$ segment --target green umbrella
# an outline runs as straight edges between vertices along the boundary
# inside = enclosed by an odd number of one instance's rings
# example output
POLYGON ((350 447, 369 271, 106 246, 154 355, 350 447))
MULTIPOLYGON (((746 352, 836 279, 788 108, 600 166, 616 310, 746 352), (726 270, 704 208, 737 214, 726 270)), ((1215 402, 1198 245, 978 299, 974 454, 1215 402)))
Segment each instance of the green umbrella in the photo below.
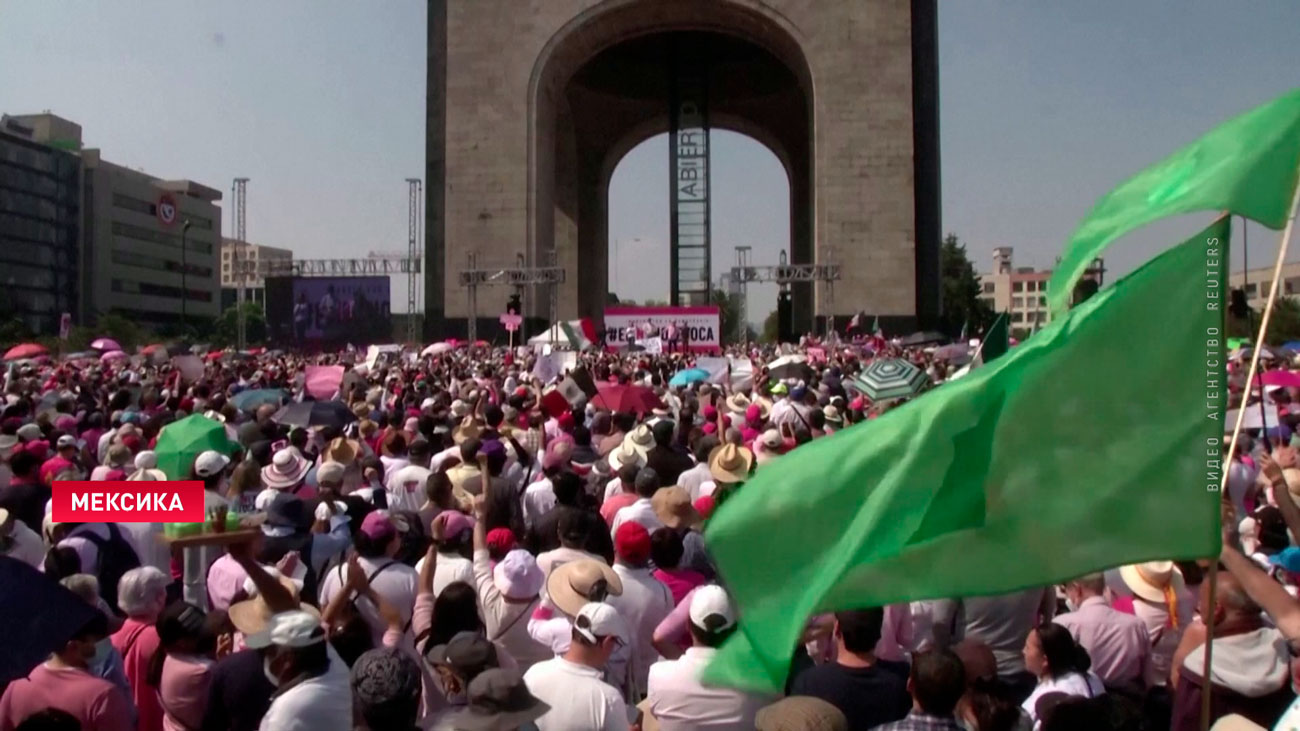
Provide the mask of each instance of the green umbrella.
POLYGON ((195 414, 165 426, 159 435, 155 449, 159 468, 172 480, 190 479, 193 464, 198 455, 205 451, 214 450, 229 455, 237 446, 228 439, 223 423, 195 414))

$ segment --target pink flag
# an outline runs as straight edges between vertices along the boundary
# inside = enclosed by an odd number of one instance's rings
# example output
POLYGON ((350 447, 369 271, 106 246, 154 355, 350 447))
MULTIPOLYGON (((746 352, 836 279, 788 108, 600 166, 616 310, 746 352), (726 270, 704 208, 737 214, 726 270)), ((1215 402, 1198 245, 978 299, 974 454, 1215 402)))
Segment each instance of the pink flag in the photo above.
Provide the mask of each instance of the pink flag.
POLYGON ((317 400, 330 400, 335 398, 343 379, 344 369, 341 365, 318 366, 307 366, 306 371, 305 386, 307 393, 317 400))

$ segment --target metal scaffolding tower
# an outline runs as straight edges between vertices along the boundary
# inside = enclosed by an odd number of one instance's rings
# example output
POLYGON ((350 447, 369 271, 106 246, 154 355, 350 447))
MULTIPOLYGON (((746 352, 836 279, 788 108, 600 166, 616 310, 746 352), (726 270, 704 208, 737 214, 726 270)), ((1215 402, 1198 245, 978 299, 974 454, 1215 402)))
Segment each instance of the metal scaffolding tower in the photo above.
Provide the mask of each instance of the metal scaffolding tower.
MULTIPOLYGON (((747 283, 776 282, 784 292, 793 283, 811 283, 822 282, 826 284, 826 295, 829 300, 833 293, 833 282, 841 278, 840 266, 836 264, 786 264, 786 254, 783 250, 780 255, 780 264, 776 266, 736 266, 731 269, 731 280, 747 292, 747 283)), ((827 319, 827 333, 834 329, 833 315, 827 319)), ((743 261, 748 261, 747 251, 743 261)))
POLYGON ((472 252, 468 256, 468 266, 459 273, 459 283, 466 288, 468 308, 467 312, 468 338, 471 342, 477 340, 477 289, 481 286, 509 286, 519 288, 531 285, 550 285, 550 307, 549 317, 552 324, 556 322, 558 310, 558 285, 565 282, 565 270, 559 266, 555 252, 547 253, 547 266, 529 267, 521 264, 511 267, 492 267, 480 269, 477 262, 477 254, 472 252))
MULTIPOLYGON (((420 259, 419 242, 421 238, 422 208, 422 181, 418 178, 407 178, 408 190, 408 244, 407 261, 416 261, 420 259)), ((417 342, 419 335, 416 314, 418 309, 417 302, 417 294, 421 286, 419 267, 412 267, 408 272, 407 283, 408 295, 407 338, 408 342, 417 342)))
POLYGON ((233 180, 232 191, 232 200, 233 238, 240 243, 232 251, 232 272, 236 278, 237 296, 237 348, 243 350, 246 346, 246 318, 244 308, 248 278, 243 256, 247 245, 246 232, 246 188, 249 178, 245 177, 238 177, 233 180))
POLYGON ((317 259, 259 259, 256 269, 258 276, 265 277, 296 276, 308 277, 315 276, 356 276, 409 274, 413 271, 419 274, 422 263, 420 259, 409 259, 403 254, 385 254, 373 253, 365 258, 317 259))

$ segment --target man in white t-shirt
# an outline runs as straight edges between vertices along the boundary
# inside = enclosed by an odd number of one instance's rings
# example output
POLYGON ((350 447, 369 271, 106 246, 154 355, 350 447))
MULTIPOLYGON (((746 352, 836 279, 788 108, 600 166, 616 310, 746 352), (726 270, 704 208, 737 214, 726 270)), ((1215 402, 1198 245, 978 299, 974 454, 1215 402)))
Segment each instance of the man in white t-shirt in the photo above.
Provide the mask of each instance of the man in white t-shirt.
POLYGON ((274 676, 278 688, 260 726, 261 731, 349 731, 352 727, 352 695, 347 666, 327 642, 319 618, 312 613, 296 610, 272 615, 266 630, 246 638, 246 643, 251 649, 271 648, 266 653, 265 670, 268 676, 274 676))
POLYGON ((725 590, 716 585, 706 585, 695 590, 689 598, 689 629, 693 644, 679 660, 661 660, 650 667, 644 708, 657 720, 661 729, 728 728, 753 728, 757 712, 774 699, 726 688, 705 686, 700 681, 701 672, 716 654, 718 648, 736 629, 737 613, 725 590))
POLYGON ((629 521, 620 526, 615 536, 616 562, 613 569, 622 581, 622 594, 608 597, 607 602, 618 610, 630 628, 631 674, 638 693, 646 687, 647 674, 652 663, 660 657, 653 644, 654 631, 675 607, 669 588, 653 576, 650 568, 651 540, 650 533, 639 523, 629 521))
MULTIPOLYGON (((442 513, 447 518, 440 518, 442 535, 434 536, 438 549, 437 561, 433 577, 432 593, 436 598, 448 585, 460 581, 476 587, 472 560, 466 557, 472 555, 472 534, 475 523, 474 519, 455 510, 442 513)), ((423 570, 424 558, 421 558, 414 567, 417 574, 423 570)))
POLYGON ((569 731, 573 729, 619 731, 630 728, 628 708, 618 690, 602 680, 603 668, 617 647, 627 641, 628 631, 626 624, 615 608, 606 603, 588 603, 575 616, 571 645, 564 655, 532 666, 523 678, 531 694, 550 706, 550 710, 535 721, 538 731, 569 731))

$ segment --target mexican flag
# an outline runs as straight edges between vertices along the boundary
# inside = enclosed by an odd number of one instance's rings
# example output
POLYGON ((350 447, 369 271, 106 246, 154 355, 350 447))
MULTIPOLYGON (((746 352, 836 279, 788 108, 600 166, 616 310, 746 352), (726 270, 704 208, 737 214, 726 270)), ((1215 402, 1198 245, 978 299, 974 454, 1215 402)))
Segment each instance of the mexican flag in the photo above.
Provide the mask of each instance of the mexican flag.
POLYGON ((1224 425, 1223 326, 1229 217, 1223 219, 1052 322, 1033 338, 964 377, 871 421, 808 444, 765 466, 716 512, 707 527, 705 540, 740 609, 740 627, 705 671, 706 682, 767 692, 783 688, 791 657, 808 617, 817 613, 935 598, 995 594, 1049 584, 1119 565, 1152 560, 1209 557, 1219 553, 1219 479, 1224 425), (1133 343, 1143 343, 1141 357, 1133 357, 1133 343))

